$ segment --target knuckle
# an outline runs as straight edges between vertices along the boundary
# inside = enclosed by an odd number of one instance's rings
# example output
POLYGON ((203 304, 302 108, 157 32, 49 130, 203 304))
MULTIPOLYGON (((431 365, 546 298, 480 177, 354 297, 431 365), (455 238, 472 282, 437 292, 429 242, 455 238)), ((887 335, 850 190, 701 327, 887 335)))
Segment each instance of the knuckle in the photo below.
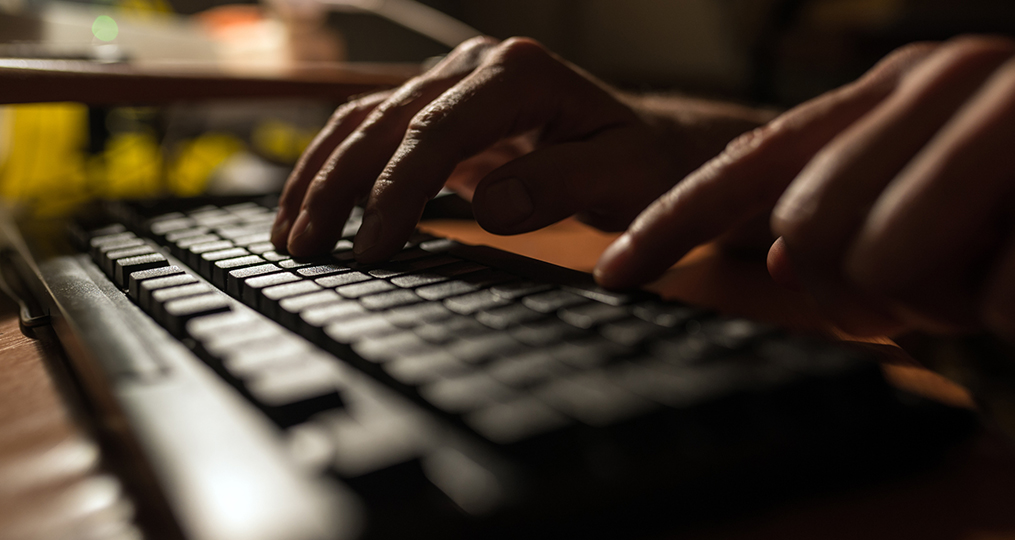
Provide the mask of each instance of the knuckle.
POLYGON ((884 58, 881 64, 888 65, 906 64, 911 63, 914 57, 922 57, 934 50, 940 47, 941 44, 937 42, 921 41, 907 44, 894 50, 884 58))
POLYGON ((482 53, 500 44, 499 40, 489 36, 476 36, 463 42, 456 47, 453 54, 471 55, 477 53, 482 53))
POLYGON ((452 129, 455 117, 453 113, 453 107, 449 106, 442 101, 438 101, 429 105, 421 110, 413 116, 408 125, 405 139, 414 140, 426 139, 436 133, 445 133, 452 129))
POLYGON ((498 48, 498 56, 501 62, 505 64, 521 64, 526 65, 536 62, 540 62, 550 58, 550 54, 546 47, 539 42, 533 39, 524 37, 513 37, 504 41, 498 48))

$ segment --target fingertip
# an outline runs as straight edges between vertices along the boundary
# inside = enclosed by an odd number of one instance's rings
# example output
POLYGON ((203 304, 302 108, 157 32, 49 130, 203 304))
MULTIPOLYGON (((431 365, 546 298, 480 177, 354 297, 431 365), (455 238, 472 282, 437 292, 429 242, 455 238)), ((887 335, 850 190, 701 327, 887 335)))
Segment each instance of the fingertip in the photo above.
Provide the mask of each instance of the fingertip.
POLYGON ((305 208, 300 212, 291 229, 286 246, 286 252, 295 257, 299 257, 316 255, 327 250, 322 237, 324 232, 320 226, 305 208))
POLYGON ((272 227, 270 238, 271 243, 278 249, 287 249, 287 245, 291 227, 291 223, 284 210, 280 210, 272 227))
POLYGON ((597 283, 606 289, 629 289, 641 284, 632 272, 634 253, 634 247, 630 234, 625 233, 608 246, 601 255, 593 272, 593 276, 597 283))
POLYGON ((381 217, 376 209, 371 209, 364 214, 361 225, 354 239, 354 243, 353 252, 358 262, 366 263, 378 262, 383 259, 378 252, 377 246, 381 237, 383 224, 381 217))
POLYGON ((768 270, 770 275, 776 283, 785 288, 794 291, 803 291, 798 275, 793 267, 787 251, 786 243, 782 237, 778 237, 772 245, 769 250, 766 262, 768 270))

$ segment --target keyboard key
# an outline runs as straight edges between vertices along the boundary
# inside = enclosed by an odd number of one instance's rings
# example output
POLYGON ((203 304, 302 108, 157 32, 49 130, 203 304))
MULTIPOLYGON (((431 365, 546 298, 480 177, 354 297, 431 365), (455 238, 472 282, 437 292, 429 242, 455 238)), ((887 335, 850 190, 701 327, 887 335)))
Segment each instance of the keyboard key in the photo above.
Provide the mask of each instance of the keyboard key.
POLYGON ((547 352, 556 359, 572 367, 579 369, 586 369, 606 364, 618 358, 635 353, 632 349, 609 341, 597 336, 592 336, 576 341, 565 342, 550 348, 547 352))
MULTIPOLYGON (((388 291, 396 287, 384 280, 373 280, 337 287, 336 292, 346 298, 355 299, 363 296, 375 294, 381 292, 388 291)), ((323 280, 328 278, 320 278, 323 280)))
POLYGON ((315 282, 322 287, 327 288, 335 288, 347 285, 361 282, 373 279, 369 276, 360 272, 351 271, 340 275, 334 275, 316 279, 315 282))
POLYGON ((280 268, 273 264, 267 263, 228 271, 225 279, 226 283, 226 292, 231 296, 238 298, 242 298, 245 288, 245 282, 248 278, 266 275, 281 272, 280 268))
POLYGON ((516 392, 509 387, 499 382, 486 373, 468 373, 458 377, 439 380, 419 388, 419 395, 429 403, 441 410, 449 413, 458 414, 469 412, 500 401, 504 401, 515 396, 516 392))
POLYGON ((246 249, 252 253, 260 255, 264 253, 270 252, 274 252, 274 245, 270 242, 266 241, 264 242, 256 243, 245 245, 246 249))
POLYGON ((223 239, 216 234, 208 233, 200 235, 193 235, 185 236, 175 242, 178 249, 185 250, 195 245, 219 241, 223 239))
POLYGON ((183 217, 180 218, 160 220, 151 224, 149 229, 152 234, 156 236, 163 236, 173 231, 190 228, 197 224, 191 219, 183 217))
POLYGON ((606 324, 599 328, 599 333, 611 341, 622 345, 635 346, 663 333, 665 329, 652 323, 638 319, 633 318, 606 324))
POLYGON ((526 281, 515 281, 494 286, 490 289, 497 295, 513 300, 534 294, 546 291, 552 288, 549 284, 526 281))
POLYGON ((278 321, 291 329, 295 329, 299 321, 299 313, 306 309, 325 304, 344 302, 338 294, 330 290, 321 290, 317 292, 285 298, 280 301, 278 305, 278 321))
POLYGON ((554 381, 536 390, 536 395, 543 401, 558 411, 591 426, 606 426, 645 412, 653 408, 653 403, 634 394, 615 383, 604 371, 594 371, 554 381))
POLYGON ((210 228, 203 226, 201 226, 173 231, 165 235, 165 240, 170 243, 176 243, 186 238, 209 234, 210 228))
POLYGON ((710 341, 724 347, 732 349, 739 349, 744 347, 764 336, 774 333, 773 327, 745 319, 739 318, 721 318, 702 321, 700 332, 710 341))
POLYGON ((347 318, 327 325, 324 329, 326 335, 340 344, 351 344, 367 338, 371 338, 399 331, 399 329, 390 323, 381 314, 371 314, 353 318, 347 318))
POLYGON ((415 333, 424 339, 432 343, 439 344, 446 343, 457 337, 482 334, 490 331, 487 328, 471 318, 456 315, 448 318, 430 322, 417 326, 414 330, 415 333))
POLYGON ((520 304, 514 304, 506 306, 486 309, 475 314, 476 320, 483 324, 492 328, 501 330, 529 322, 544 318, 544 314, 535 311, 520 304))
POLYGON ((279 330, 273 335, 269 332, 267 337, 256 339, 248 339, 244 342, 235 344, 223 352, 222 363, 223 367, 229 374, 238 379, 247 379, 258 375, 265 370, 283 367, 288 367, 302 363, 312 351, 311 347, 305 340, 279 330))
POLYGON ((133 247, 113 250, 106 252, 101 255, 102 267, 106 274, 115 280, 115 276, 116 260, 129 258, 156 253, 152 246, 144 245, 133 247))
POLYGON ((297 270, 298 275, 309 278, 315 278, 338 273, 351 271, 349 268, 333 264, 323 264, 325 265, 320 265, 304 267, 297 270))
POLYGON ((230 238, 235 245, 245 247, 256 244, 261 245, 270 241, 270 232, 262 232, 230 238))
POLYGON ((401 289, 363 297, 359 299, 360 304, 366 308, 373 311, 386 310, 400 306, 420 302, 422 299, 410 290, 401 289))
POLYGON ((463 361, 475 364, 497 357, 512 354, 524 348, 522 344, 503 333, 489 333, 485 334, 460 338, 448 344, 447 349, 450 353, 463 361))
POLYGON ((625 318, 629 313, 626 308, 606 304, 596 303, 588 303, 586 304, 562 308, 557 312, 560 319, 574 326, 584 329, 588 329, 603 323, 625 318))
POLYGON ((580 336, 582 332, 577 328, 554 318, 530 323, 524 323, 517 327, 510 329, 509 334, 519 341, 531 346, 540 347, 559 343, 568 338, 580 336))
POLYGON ((407 288, 415 288, 430 285, 448 280, 447 276, 427 272, 422 273, 399 276, 391 279, 390 282, 398 287, 407 288))
POLYGON ((425 270, 460 261, 459 259, 443 255, 432 255, 422 250, 413 250, 400 252, 391 262, 381 267, 370 270, 367 273, 376 278, 391 278, 405 274, 419 273, 425 270))
POLYGON ((531 438, 537 435, 557 430, 569 424, 570 420, 539 400, 528 396, 490 405, 467 415, 464 420, 469 427, 488 440, 498 444, 509 444, 531 438))
POLYGON ((334 368, 328 365, 327 360, 321 359, 266 372, 247 382, 246 388, 257 404, 280 426, 284 428, 302 423, 314 415, 329 410, 339 409, 344 406, 335 381, 334 368))
POLYGON ((138 301, 139 295, 138 285, 145 280, 182 274, 183 270, 176 266, 164 266, 160 267, 131 273, 128 282, 128 294, 136 301, 138 301))
POLYGON ((279 261, 278 264, 282 269, 292 270, 316 265, 320 264, 321 260, 298 260, 289 258, 279 261))
POLYGON ((107 234, 98 233, 90 237, 88 243, 90 255, 95 258, 100 251, 99 248, 105 245, 111 245, 121 241, 131 241, 139 238, 133 232, 125 231, 123 226, 111 228, 110 231, 117 230, 121 232, 110 232, 107 234))
POLYGON ((412 332, 405 331, 391 334, 366 341, 359 342, 352 347, 355 352, 368 361, 379 363, 412 353, 424 353, 429 350, 433 350, 433 346, 423 340, 412 332))
POLYGON ((509 386, 521 388, 544 382, 558 376, 569 373, 573 370, 555 359, 545 351, 533 351, 519 355, 511 356, 494 361, 485 369, 491 376, 509 386))
POLYGON ((685 369, 676 369, 673 365, 657 360, 649 360, 622 364, 611 369, 611 379, 621 386, 638 395, 664 405, 680 409, 718 399, 748 384, 742 372, 729 365, 716 364, 685 369))
POLYGON ((265 288, 261 290, 261 296, 259 299, 259 310, 270 318, 277 320, 279 313, 277 305, 280 300, 291 297, 320 291, 322 290, 318 285, 311 281, 295 281, 297 282, 288 283, 265 288))
POLYGON ((153 253, 134 257, 127 257, 116 260, 115 265, 114 273, 116 284, 122 288, 127 288, 129 284, 129 277, 131 273, 162 267, 167 267, 169 264, 165 256, 160 253, 153 253))
POLYGON ((256 322, 263 321, 249 311, 228 311, 230 312, 221 313, 199 317, 188 321, 186 329, 189 336, 197 340, 205 340, 213 337, 221 332, 236 328, 245 328, 256 322))
POLYGON ((341 300, 333 303, 328 303, 302 310, 299 315, 302 322, 302 326, 314 328, 321 328, 332 322, 360 315, 366 313, 364 308, 354 301, 341 300))
MULTIPOLYGON (((156 320, 162 321, 164 317, 164 304, 174 300, 186 297, 209 293, 214 290, 209 286, 203 283, 198 282, 189 284, 158 289, 151 292, 148 308, 156 320)), ((141 293, 143 298, 144 292, 141 293)))
POLYGON ((256 309, 260 307, 259 304, 262 289, 295 281, 299 281, 299 277, 287 272, 280 272, 248 278, 243 281, 242 291, 242 299, 244 303, 256 309))
POLYGON ((708 340, 704 335, 698 333, 692 335, 682 334, 660 340, 654 343, 650 348, 652 356, 662 359, 669 363, 676 365, 688 365, 705 363, 729 355, 732 351, 724 346, 708 340))
POLYGON ((261 257, 254 255, 247 255, 234 258, 230 258, 216 261, 211 268, 211 281, 217 288, 226 289, 226 277, 229 271, 236 269, 264 264, 265 262, 261 257))
POLYGON ((524 305, 534 310, 544 313, 549 313, 554 312, 561 308, 580 304, 588 302, 585 298, 569 292, 560 290, 553 290, 525 297, 522 301, 524 305))
POLYGON ((265 259, 272 262, 279 262, 292 258, 288 255, 272 250, 266 251, 259 253, 253 252, 255 251, 248 246, 248 250, 261 256, 265 259))
POLYGON ((442 300, 449 297, 456 296, 476 291, 478 287, 472 284, 459 280, 454 280, 444 282, 415 289, 416 294, 427 300, 442 300))
POLYGON ((335 448, 331 440, 330 433, 318 423, 312 421, 294 426, 287 430, 285 444, 289 457, 303 470, 315 475, 323 473, 330 465, 334 458, 335 448))
MULTIPOLYGON (((270 349, 272 344, 286 339, 288 335, 283 329, 262 319, 255 319, 240 326, 222 326, 213 334, 200 339, 200 345, 214 363, 221 363, 223 359, 242 350, 249 348, 260 349, 258 348, 270 349)), ((298 340, 298 342, 307 346, 303 340, 298 340)), ((190 331, 190 325, 188 321, 188 331, 190 331)))
POLYGON ((230 310, 231 306, 228 299, 218 293, 209 293, 200 295, 168 301, 163 305, 164 317, 163 324, 171 333, 179 337, 184 335, 185 323, 192 318, 199 316, 230 310))
MULTIPOLYGON (((144 310, 148 311, 152 310, 151 301, 151 296, 152 292, 159 290, 197 283, 197 279, 189 274, 178 273, 174 275, 142 281, 137 288, 137 294, 131 296, 144 310)), ((206 288, 200 292, 205 292, 210 289, 206 288)))
POLYGON ((203 271, 207 271, 207 263, 204 263, 205 267, 203 270, 202 266, 203 262, 201 256, 205 253, 227 249, 235 247, 229 240, 218 240, 214 241, 196 244, 180 251, 178 255, 184 262, 203 275, 205 275, 203 271))
POLYGON ((438 303, 426 302, 422 303, 412 304, 387 310, 383 313, 388 321, 397 326, 404 328, 408 328, 431 322, 442 320, 450 317, 454 314, 438 303))
POLYGON ((471 314, 477 311, 491 308, 507 304, 509 300, 503 297, 497 295, 488 290, 480 291, 459 296, 448 298, 443 301, 445 307, 454 312, 462 314, 471 314))
POLYGON ((114 239, 104 238, 93 239, 93 241, 98 240, 108 240, 106 241, 93 244, 91 248, 91 253, 94 258, 102 259, 102 255, 108 252, 142 246, 146 245, 144 241, 136 236, 132 233, 125 233, 122 235, 112 235, 114 239))
POLYGON ((215 263, 223 260, 240 258, 251 255, 245 249, 238 247, 233 247, 226 249, 208 252, 201 254, 200 258, 198 271, 203 276, 210 280, 214 281, 213 269, 216 268, 215 263))
POLYGON ((652 301, 636 305, 632 307, 632 314, 641 319, 666 328, 673 328, 680 326, 691 320, 702 316, 704 312, 702 310, 690 307, 682 304, 652 301))
POLYGON ((587 286, 565 286, 561 289, 573 293, 591 300, 613 306, 622 306, 630 304, 637 300, 645 298, 647 294, 642 292, 628 293, 623 293, 614 291, 610 291, 593 285, 587 286))
POLYGON ((434 349, 421 353, 417 353, 399 356, 382 365, 383 370, 397 381, 410 386, 415 386, 447 377, 460 375, 473 370, 472 366, 463 362, 447 352, 439 349, 434 349))

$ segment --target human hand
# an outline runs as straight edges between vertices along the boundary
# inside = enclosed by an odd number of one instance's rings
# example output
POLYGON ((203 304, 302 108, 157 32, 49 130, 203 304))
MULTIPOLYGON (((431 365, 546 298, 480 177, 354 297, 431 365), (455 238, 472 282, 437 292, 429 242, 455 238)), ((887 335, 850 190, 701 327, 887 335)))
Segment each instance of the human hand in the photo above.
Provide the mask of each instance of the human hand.
MULTIPOLYGON (((296 166, 283 191, 271 241, 294 255, 310 255, 331 250, 353 205, 366 198, 363 224, 355 239, 354 253, 361 262, 380 261, 399 250, 414 228, 426 203, 446 184, 466 193, 473 192, 473 210, 480 225, 499 235, 527 232, 574 215, 601 229, 622 230, 641 210, 706 158, 664 142, 658 129, 606 87, 529 39, 515 38, 502 42, 479 37, 463 44, 433 69, 397 89, 360 98, 339 108, 296 166)), ((742 128, 718 143, 723 144, 742 128)))
POLYGON ((772 232, 780 237, 769 251, 769 271, 779 281, 798 281, 843 329, 856 333, 880 333, 902 325, 933 330, 986 326, 1009 336, 1015 331, 1015 250, 1012 215, 1015 173, 1015 43, 1009 38, 959 38, 939 45, 915 44, 896 51, 856 82, 809 101, 730 144, 723 153, 693 173, 648 208, 602 256, 595 277, 606 287, 627 288, 655 278, 693 247, 770 210, 772 232))

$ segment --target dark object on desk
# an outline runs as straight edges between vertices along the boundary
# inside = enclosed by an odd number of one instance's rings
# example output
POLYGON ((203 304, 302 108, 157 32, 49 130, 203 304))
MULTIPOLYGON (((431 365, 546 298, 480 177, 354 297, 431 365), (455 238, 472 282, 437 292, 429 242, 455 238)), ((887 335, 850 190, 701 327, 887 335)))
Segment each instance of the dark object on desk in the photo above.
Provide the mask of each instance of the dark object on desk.
POLYGON ((187 535, 199 538, 399 538, 425 531, 450 537, 625 536, 691 523, 886 474, 918 455, 930 460, 969 430, 970 413, 899 398, 874 364, 848 348, 642 295, 619 295, 596 289, 586 275, 494 250, 421 235, 389 264, 360 266, 349 255, 355 218, 334 253, 318 260, 292 260, 265 241, 273 214, 270 201, 232 200, 111 204, 101 222, 77 230, 76 241, 90 255, 74 255, 49 234, 30 235, 30 265, 66 343, 82 384, 105 418, 129 429, 112 437, 157 489, 134 487, 144 510, 171 516, 187 535), (152 250, 166 258, 155 267, 128 273, 128 267, 152 250))

